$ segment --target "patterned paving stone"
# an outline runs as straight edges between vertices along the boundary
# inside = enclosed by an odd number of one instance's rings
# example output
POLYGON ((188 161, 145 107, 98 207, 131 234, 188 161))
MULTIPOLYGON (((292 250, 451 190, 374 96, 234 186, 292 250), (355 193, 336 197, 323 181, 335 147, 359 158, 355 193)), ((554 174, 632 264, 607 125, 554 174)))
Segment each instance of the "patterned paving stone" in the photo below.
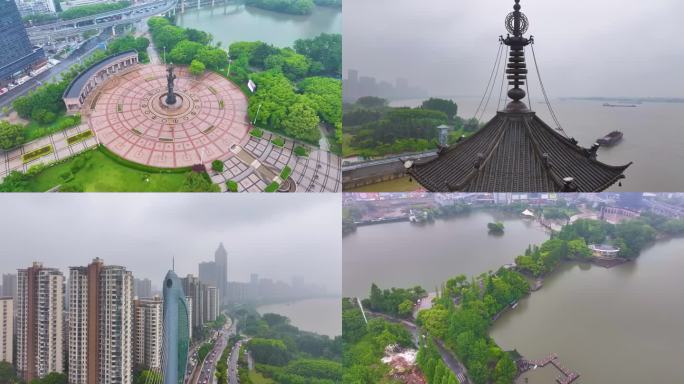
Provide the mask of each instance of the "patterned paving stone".
POLYGON ((95 107, 90 113, 88 122, 102 144, 119 156, 138 163, 163 168, 184 167, 199 163, 209 164, 216 159, 226 160, 231 157, 230 146, 234 144, 243 145, 249 141, 249 123, 247 119, 247 99, 237 86, 217 74, 208 72, 199 79, 192 76, 183 68, 176 68, 175 90, 182 102, 181 107, 172 111, 162 108, 160 102, 166 91, 166 67, 162 65, 144 65, 117 79, 101 91, 95 107))

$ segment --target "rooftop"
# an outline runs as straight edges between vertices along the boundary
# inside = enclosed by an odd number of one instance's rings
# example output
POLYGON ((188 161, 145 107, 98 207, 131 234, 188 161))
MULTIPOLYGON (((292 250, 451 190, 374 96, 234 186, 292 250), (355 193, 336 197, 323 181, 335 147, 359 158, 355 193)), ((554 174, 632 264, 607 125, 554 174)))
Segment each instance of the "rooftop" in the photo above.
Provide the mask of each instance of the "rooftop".
POLYGON ((93 64, 74 78, 64 93, 64 98, 79 98, 83 87, 84 87, 92 76, 101 70, 108 67, 112 63, 117 61, 122 58, 138 52, 134 50, 130 50, 109 56, 93 64))
POLYGON ((543 121, 522 101, 526 95, 524 89, 528 71, 525 60, 525 47, 534 45, 534 39, 523 37, 529 25, 527 17, 521 12, 520 0, 515 0, 514 10, 506 18, 507 37, 500 37, 501 48, 507 45, 509 54, 505 75, 508 82, 508 96, 512 101, 491 120, 475 134, 448 147, 441 147, 436 158, 405 162, 408 174, 428 190, 435 192, 596 192, 604 190, 625 177, 624 172, 631 163, 620 166, 610 166, 597 160, 598 143, 587 149, 579 146, 577 140, 565 136, 559 125, 559 131, 552 128, 543 121))

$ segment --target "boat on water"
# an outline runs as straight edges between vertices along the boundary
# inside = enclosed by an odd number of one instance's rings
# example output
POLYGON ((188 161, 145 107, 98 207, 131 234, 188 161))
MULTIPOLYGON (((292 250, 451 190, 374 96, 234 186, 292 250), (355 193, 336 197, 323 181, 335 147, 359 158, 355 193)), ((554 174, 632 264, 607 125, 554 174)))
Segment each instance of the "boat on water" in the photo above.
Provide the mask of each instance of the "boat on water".
POLYGON ((518 306, 518 301, 514 301, 516 302, 511 303, 511 308, 514 309, 518 306))
POLYGON ((597 143, 603 146, 611 146, 617 144, 623 137, 623 133, 619 131, 613 131, 601 138, 597 139, 597 143))

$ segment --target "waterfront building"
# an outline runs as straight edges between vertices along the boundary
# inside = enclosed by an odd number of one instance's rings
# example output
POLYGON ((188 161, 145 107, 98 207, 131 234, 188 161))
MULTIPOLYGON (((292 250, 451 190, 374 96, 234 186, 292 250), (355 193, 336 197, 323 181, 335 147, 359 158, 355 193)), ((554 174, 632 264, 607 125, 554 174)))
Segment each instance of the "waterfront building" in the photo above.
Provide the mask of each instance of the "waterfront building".
POLYGON ((220 303, 223 305, 227 305, 227 283, 228 263, 227 252, 222 243, 221 242, 215 253, 215 257, 214 261, 216 266, 216 286, 218 290, 218 294, 220 299, 220 303))
POLYGON ((169 270, 164 280, 163 291, 163 355, 164 359, 163 364, 163 384, 182 384, 185 378, 185 373, 187 362, 190 339, 189 335, 190 315, 181 281, 177 276, 173 270, 169 270))
POLYGON ((10 297, 0 297, 0 362, 3 361, 13 364, 14 340, 14 311, 13 306, 14 300, 10 297))
POLYGON ((131 272, 120 266, 104 265, 103 260, 96 258, 87 267, 71 267, 69 283, 69 329, 68 334, 69 368, 68 374, 69 384, 130 384, 132 380, 133 356, 133 277, 131 272))
POLYGON ((18 374, 24 381, 29 382, 34 379, 41 378, 52 372, 64 373, 63 336, 63 313, 64 277, 60 271, 54 268, 46 268, 40 263, 34 262, 31 267, 18 270, 17 281, 16 327, 17 339, 17 353, 16 366, 18 374))
POLYGON ((594 258, 602 260, 614 260, 618 258, 619 253, 620 249, 616 247, 611 245, 601 244, 591 244, 588 246, 591 251, 594 258))
POLYGON ((163 302, 159 296, 152 298, 134 300, 134 361, 134 366, 141 368, 153 370, 157 372, 161 369, 162 331, 163 312, 162 308, 163 302))
POLYGON ((509 48, 509 54, 506 72, 509 88, 506 96, 512 100, 487 123, 473 135, 447 147, 440 147, 436 157, 423 160, 409 160, 404 163, 407 173, 429 191, 438 192, 468 191, 473 192, 595 192, 604 190, 625 177, 624 172, 631 163, 620 166, 611 166, 597 161, 598 143, 589 148, 582 148, 574 138, 569 138, 555 118, 557 127, 553 129, 543 121, 522 101, 526 95, 524 89, 528 71, 525 60, 525 49, 532 46, 535 39, 524 37, 529 25, 527 17, 521 12, 520 0, 515 0, 514 10, 506 17, 506 25, 509 35, 500 42, 509 48))
POLYGON ((39 47, 34 47, 29 40, 28 36, 16 4, 13 0, 0 0, 0 53, 0 87, 3 87, 22 75, 26 71, 33 67, 46 63, 46 59, 43 49, 39 47))

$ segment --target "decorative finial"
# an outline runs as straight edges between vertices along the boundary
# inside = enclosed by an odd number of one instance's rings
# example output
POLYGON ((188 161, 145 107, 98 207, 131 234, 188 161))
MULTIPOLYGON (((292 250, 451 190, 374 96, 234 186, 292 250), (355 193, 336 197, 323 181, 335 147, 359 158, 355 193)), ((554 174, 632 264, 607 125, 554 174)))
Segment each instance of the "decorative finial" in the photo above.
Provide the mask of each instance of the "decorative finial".
POLYGON ((175 257, 172 257, 172 270, 175 271, 175 257))
POLYGON ((529 26, 529 22, 526 16, 521 12, 520 0, 515 0, 514 11, 509 13, 505 20, 505 26, 510 35, 502 40, 504 44, 510 47, 509 60, 506 71, 507 77, 509 84, 514 87, 508 90, 508 95, 513 101, 507 105, 506 110, 511 112, 516 111, 528 111, 527 106, 521 101, 526 95, 525 91, 520 87, 525 84, 527 72, 524 54, 524 47, 530 44, 532 40, 523 37, 529 26))

